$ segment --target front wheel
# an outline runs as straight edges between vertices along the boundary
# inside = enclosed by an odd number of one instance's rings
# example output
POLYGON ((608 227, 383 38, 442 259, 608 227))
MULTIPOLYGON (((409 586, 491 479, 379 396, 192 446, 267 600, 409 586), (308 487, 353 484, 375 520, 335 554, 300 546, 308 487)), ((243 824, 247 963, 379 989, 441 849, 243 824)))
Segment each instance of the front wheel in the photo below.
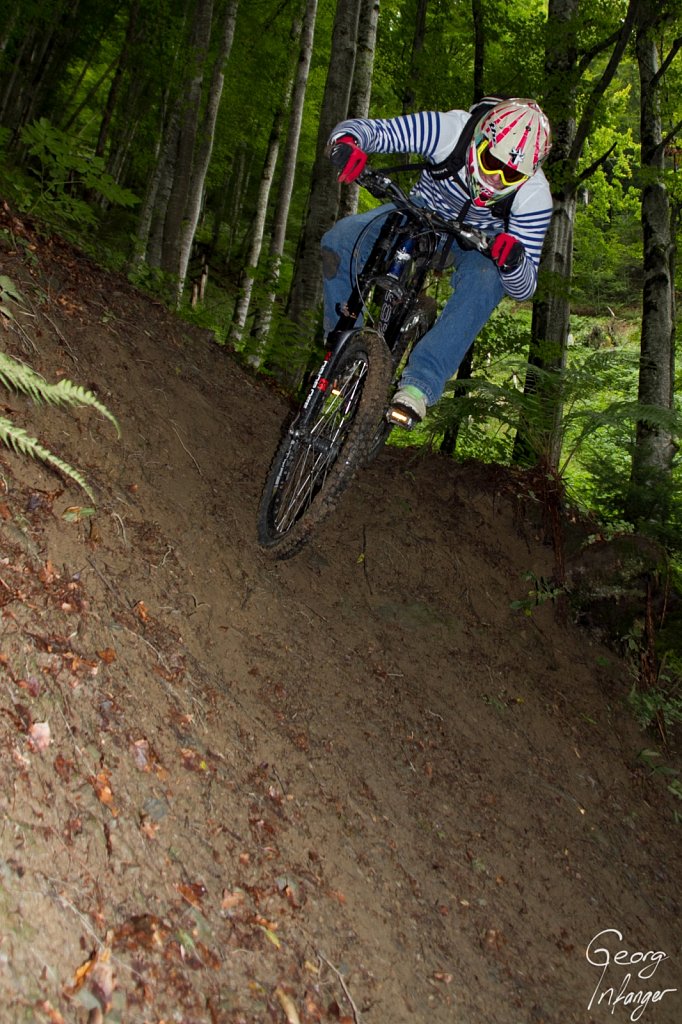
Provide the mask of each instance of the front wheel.
POLYGON ((323 378, 317 381, 316 390, 287 432, 275 456, 265 484, 258 515, 258 537, 261 545, 278 558, 290 557, 306 542, 313 528, 320 524, 335 507, 341 494, 365 461, 385 409, 391 375, 391 359, 383 339, 373 331, 365 330, 352 337, 330 361, 323 378))
MULTIPOLYGON (((412 310, 401 327, 399 337, 393 355, 393 386, 398 387, 402 369, 411 351, 418 342, 434 324, 437 318, 438 312, 436 301, 431 297, 422 292, 417 299, 412 310)), ((378 425, 374 436, 368 448, 367 463, 373 461, 381 451, 393 429, 393 425, 384 418, 378 425)))

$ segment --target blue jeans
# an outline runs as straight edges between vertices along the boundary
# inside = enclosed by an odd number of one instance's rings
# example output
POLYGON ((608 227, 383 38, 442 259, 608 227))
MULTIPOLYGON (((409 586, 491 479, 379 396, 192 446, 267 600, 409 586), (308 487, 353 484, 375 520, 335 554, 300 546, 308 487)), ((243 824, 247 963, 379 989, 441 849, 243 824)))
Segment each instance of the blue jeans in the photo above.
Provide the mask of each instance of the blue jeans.
MULTIPOLYGON (((451 281, 454 290, 436 322, 414 348, 400 382, 415 386, 426 396, 427 404, 432 405, 440 398, 447 382, 456 372, 470 346, 504 295, 504 291, 497 268, 492 261, 477 251, 464 251, 454 243, 453 248, 455 263, 451 281)), ((380 231, 386 214, 395 208, 391 203, 373 210, 341 219, 322 238, 322 255, 324 282, 324 328, 326 332, 333 329, 338 319, 337 305, 342 306, 349 296, 352 286, 350 274, 352 256, 357 242, 358 248, 353 265, 354 273, 362 268, 380 231)))

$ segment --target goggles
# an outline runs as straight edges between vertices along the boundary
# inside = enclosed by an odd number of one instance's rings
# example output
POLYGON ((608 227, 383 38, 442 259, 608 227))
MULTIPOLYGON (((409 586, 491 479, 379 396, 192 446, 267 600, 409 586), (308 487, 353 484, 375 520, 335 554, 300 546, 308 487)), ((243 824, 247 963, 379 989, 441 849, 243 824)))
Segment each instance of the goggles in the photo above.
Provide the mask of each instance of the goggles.
POLYGON ((507 188, 521 184, 527 180, 529 175, 511 167, 494 157, 489 148, 489 140, 485 137, 482 142, 478 145, 476 151, 479 170, 486 176, 499 176, 503 186, 507 188))

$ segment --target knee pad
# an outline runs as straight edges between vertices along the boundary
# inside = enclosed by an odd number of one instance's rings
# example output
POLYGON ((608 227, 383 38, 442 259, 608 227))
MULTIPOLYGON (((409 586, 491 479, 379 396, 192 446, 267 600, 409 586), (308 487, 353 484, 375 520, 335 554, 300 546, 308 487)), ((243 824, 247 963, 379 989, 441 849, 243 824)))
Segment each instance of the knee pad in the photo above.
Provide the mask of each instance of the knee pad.
POLYGON ((322 267, 324 278, 331 279, 337 275, 340 262, 340 257, 338 253, 323 245, 322 252, 322 267))

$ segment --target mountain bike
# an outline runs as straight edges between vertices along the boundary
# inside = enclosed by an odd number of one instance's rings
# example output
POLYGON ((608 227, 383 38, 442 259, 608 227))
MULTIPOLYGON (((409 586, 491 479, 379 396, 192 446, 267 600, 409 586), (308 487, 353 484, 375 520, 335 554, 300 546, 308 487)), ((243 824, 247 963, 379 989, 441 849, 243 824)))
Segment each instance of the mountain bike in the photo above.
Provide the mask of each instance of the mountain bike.
POLYGON ((432 326, 437 316, 436 301, 425 293, 431 271, 443 270, 451 264, 453 243, 489 255, 490 237, 474 228, 446 218, 412 200, 388 174, 366 167, 357 181, 376 198, 391 203, 394 208, 387 213, 379 235, 361 271, 353 271, 352 289, 335 327, 327 337, 328 349, 300 408, 285 433, 269 469, 258 511, 258 539, 263 548, 277 558, 289 558, 305 544, 311 533, 329 515, 360 468, 375 458, 395 425, 410 428, 415 424, 399 410, 391 410, 390 400, 412 348, 432 326))

